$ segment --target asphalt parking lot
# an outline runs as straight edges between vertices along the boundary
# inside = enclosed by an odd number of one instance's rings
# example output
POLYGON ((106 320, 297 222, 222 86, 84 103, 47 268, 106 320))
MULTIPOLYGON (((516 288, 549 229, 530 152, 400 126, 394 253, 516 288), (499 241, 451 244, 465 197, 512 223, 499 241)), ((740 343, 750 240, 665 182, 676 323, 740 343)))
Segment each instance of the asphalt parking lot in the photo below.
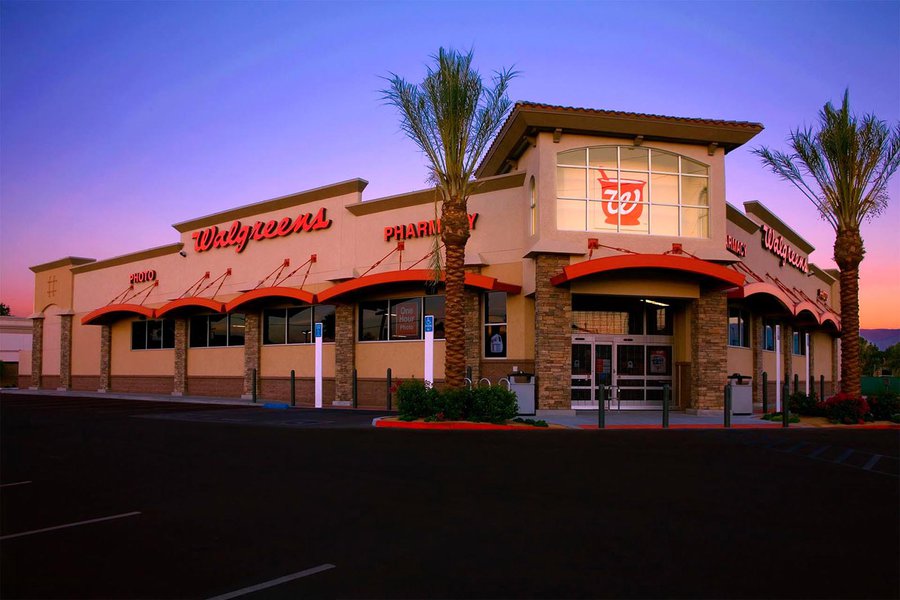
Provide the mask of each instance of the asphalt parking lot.
POLYGON ((478 432, 377 430, 369 426, 375 413, 254 408, 113 400, 0 395, 0 597, 6 598, 651 597, 895 598, 900 596, 900 528, 897 465, 900 436, 897 431, 799 430, 775 431, 568 431, 478 432))

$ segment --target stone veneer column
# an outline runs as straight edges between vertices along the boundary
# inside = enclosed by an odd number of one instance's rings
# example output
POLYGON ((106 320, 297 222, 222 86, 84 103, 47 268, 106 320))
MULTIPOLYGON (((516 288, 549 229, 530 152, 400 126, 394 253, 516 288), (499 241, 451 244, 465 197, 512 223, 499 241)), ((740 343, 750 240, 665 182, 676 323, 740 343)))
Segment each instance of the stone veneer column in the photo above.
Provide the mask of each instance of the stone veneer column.
POLYGON ((187 318, 176 318, 175 323, 174 356, 174 379, 172 396, 182 396, 187 393, 187 348, 188 344, 187 331, 187 318))
POLYGON ((32 317, 33 328, 32 339, 32 360, 31 383, 30 389, 39 389, 41 385, 42 377, 43 349, 43 336, 44 318, 42 314, 41 316, 32 317))
POLYGON ((724 410, 724 387, 727 376, 727 342, 728 328, 727 298, 725 292, 701 290, 700 297, 692 302, 691 311, 691 356, 692 360, 691 377, 692 381, 690 407, 691 411, 724 410))
POLYGON ((100 378, 98 392, 108 392, 111 387, 111 325, 105 324, 101 326, 100 353, 100 378))
MULTIPOLYGON (((466 344, 465 349, 466 367, 471 369, 473 386, 481 377, 480 367, 482 354, 481 341, 483 337, 483 331, 482 314, 480 308, 480 302, 481 292, 467 287, 464 292, 465 322, 465 334, 466 344)), ((467 267, 466 271, 478 274, 482 271, 480 267, 467 267)))
POLYGON ((542 254, 536 257, 535 320, 535 368, 537 379, 537 389, 536 408, 540 410, 571 410, 571 398, 570 394, 572 329, 571 293, 568 287, 558 287, 553 285, 550 280, 554 276, 562 272, 563 267, 568 266, 570 261, 567 255, 542 254))
POLYGON ((352 378, 355 365, 355 349, 356 341, 354 304, 338 304, 335 310, 335 394, 334 405, 352 405, 352 378))
POLYGON ((762 403, 763 386, 762 377, 764 361, 763 357, 764 327, 764 320, 762 316, 757 316, 752 318, 751 327, 752 374, 750 374, 753 378, 753 386, 752 395, 754 403, 762 403))
POLYGON ((244 372, 242 399, 248 399, 252 398, 253 383, 253 371, 256 370, 257 376, 257 393, 259 396, 260 362, 260 315, 259 311, 247 311, 245 315, 244 372))
POLYGON ((777 384, 783 386, 784 381, 789 384, 789 390, 788 395, 793 394, 793 372, 792 368, 793 346, 793 329, 791 325, 787 323, 782 323, 782 349, 783 357, 782 368, 783 380, 777 384))
POLYGON ((58 390, 63 391, 70 390, 72 385, 71 368, 72 333, 73 325, 73 314, 61 314, 60 349, 60 377, 58 390))

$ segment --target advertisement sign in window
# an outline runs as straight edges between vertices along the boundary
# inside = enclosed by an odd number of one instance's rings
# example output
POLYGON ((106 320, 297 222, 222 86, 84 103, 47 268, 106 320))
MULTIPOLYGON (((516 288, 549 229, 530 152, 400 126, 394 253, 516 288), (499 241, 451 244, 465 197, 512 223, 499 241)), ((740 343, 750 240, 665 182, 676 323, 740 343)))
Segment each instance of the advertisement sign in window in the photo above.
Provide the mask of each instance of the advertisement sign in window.
POLYGON ((419 310, 419 302, 417 301, 398 303, 394 306, 396 313, 396 326, 394 329, 393 334, 398 337, 409 338, 419 338, 419 332, 420 321, 419 310))

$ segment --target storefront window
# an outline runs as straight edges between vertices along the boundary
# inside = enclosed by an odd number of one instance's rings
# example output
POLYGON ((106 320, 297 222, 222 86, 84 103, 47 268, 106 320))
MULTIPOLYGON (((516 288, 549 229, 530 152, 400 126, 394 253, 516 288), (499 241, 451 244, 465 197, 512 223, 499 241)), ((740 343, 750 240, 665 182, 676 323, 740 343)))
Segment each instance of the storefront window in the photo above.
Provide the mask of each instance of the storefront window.
POLYGON ((806 356, 806 336, 804 331, 795 329, 793 332, 793 344, 792 353, 795 355, 806 356))
POLYGON ((444 339, 445 303, 445 296, 419 297, 363 302, 359 303, 359 341, 399 341, 420 340, 424 338, 423 329, 425 315, 435 316, 434 339, 444 339))
POLYGON ((334 342, 335 328, 335 307, 328 305, 317 305, 287 308, 266 309, 263 314, 263 343, 267 345, 290 344, 305 344, 314 343, 314 324, 318 322, 323 323, 323 342, 334 342))
POLYGON ((174 348, 174 319, 163 319, 161 320, 141 320, 132 322, 132 339, 131 350, 159 349, 169 349, 174 348))
POLYGON ((189 324, 189 346, 193 348, 210 347, 244 346, 245 315, 238 313, 229 315, 202 315, 191 317, 189 324))
POLYGON ((562 230, 611 232, 703 238, 709 236, 709 168, 701 163, 661 150, 628 146, 603 146, 566 151, 557 155, 557 227, 562 230))
POLYGON ((489 292, 484 294, 484 357, 489 358, 501 358, 507 356, 507 294, 503 292, 489 292))
POLYGON ((728 345, 732 346, 750 348, 750 331, 749 314, 747 310, 736 308, 729 308, 728 333, 728 345))
POLYGON ((763 327, 763 332, 762 349, 768 351, 775 351, 775 323, 765 319, 763 327))

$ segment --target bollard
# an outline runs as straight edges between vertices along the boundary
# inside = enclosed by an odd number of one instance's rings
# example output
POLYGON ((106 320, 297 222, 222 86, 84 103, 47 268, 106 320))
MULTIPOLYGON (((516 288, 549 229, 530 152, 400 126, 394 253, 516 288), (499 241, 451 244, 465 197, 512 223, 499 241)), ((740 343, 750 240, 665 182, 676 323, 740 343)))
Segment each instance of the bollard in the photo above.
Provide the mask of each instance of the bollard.
POLYGON ((472 374, 473 376, 472 367, 467 365, 466 370, 466 379, 468 379, 471 383, 472 379, 472 374))
POLYGON ((392 386, 392 369, 388 367, 386 378, 386 402, 387 410, 390 411, 392 410, 392 394, 391 390, 392 386))
POLYGON ((724 428, 731 428, 731 416, 732 394, 731 386, 726 384, 724 391, 724 428))
POLYGON ((295 370, 292 369, 290 372, 290 399, 291 405, 293 408, 296 404, 295 399, 296 398, 295 391, 295 370))
POLYGON ((663 387, 663 418, 662 425, 664 429, 669 428, 669 409, 670 387, 667 383, 663 387))
POLYGON ((794 394, 797 394, 799 391, 799 376, 798 374, 794 374, 794 394))
POLYGON ((825 382, 824 375, 820 375, 820 394, 819 401, 822 402, 825 400, 825 382))
POLYGON ((767 414, 768 410, 768 379, 767 372, 764 371, 762 374, 762 408, 763 414, 767 414))
POLYGON ((358 373, 355 367, 352 372, 352 408, 358 408, 358 373))
POLYGON ((252 401, 253 403, 257 403, 257 369, 252 369, 252 383, 251 387, 252 401))
POLYGON ((789 385, 786 380, 783 385, 783 396, 784 398, 782 408, 782 424, 783 428, 789 428, 789 412, 790 414, 788 397, 787 395, 789 391, 789 385))
POLYGON ((598 429, 605 429, 605 386, 601 385, 598 388, 598 429))

